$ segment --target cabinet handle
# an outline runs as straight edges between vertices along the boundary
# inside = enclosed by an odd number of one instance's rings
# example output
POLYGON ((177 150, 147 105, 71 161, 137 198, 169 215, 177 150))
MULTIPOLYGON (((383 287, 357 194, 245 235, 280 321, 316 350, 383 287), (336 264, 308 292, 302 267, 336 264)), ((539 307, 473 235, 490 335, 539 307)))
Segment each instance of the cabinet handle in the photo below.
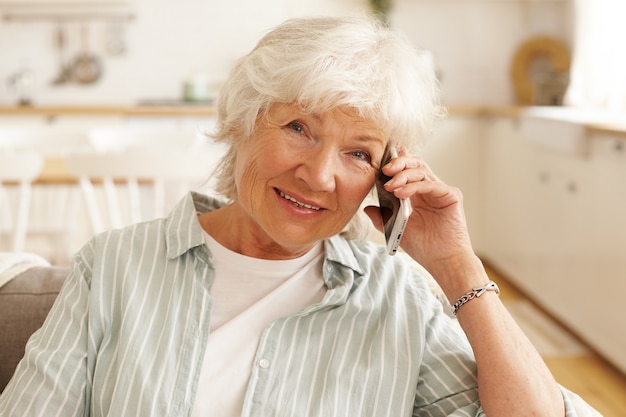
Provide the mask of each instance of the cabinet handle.
POLYGON ((573 194, 577 192, 578 190, 578 185, 577 183, 572 181, 568 183, 567 188, 568 192, 572 193, 573 194))

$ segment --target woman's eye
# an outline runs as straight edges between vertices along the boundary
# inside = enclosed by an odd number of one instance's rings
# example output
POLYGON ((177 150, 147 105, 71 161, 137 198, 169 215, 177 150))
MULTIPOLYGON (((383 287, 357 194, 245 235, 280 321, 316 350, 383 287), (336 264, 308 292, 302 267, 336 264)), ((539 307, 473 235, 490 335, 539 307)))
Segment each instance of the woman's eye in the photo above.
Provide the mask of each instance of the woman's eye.
POLYGON ((356 151, 352 152, 352 155, 358 159, 361 160, 369 162, 371 161, 371 157, 368 152, 362 151, 356 151))
POLYGON ((304 127, 301 123, 294 121, 287 124, 288 128, 296 132, 296 133, 303 134, 305 133, 304 127))

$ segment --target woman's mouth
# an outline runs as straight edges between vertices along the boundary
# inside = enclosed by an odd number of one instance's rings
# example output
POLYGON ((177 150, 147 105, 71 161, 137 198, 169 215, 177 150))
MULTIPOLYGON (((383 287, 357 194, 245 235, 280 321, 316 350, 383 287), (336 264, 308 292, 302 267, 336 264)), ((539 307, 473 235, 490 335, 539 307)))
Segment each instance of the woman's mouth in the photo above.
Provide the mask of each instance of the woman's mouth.
POLYGON ((280 196, 285 199, 295 204, 296 206, 314 210, 320 210, 320 207, 313 206, 299 201, 293 197, 288 195, 283 192, 279 190, 278 191, 280 196))

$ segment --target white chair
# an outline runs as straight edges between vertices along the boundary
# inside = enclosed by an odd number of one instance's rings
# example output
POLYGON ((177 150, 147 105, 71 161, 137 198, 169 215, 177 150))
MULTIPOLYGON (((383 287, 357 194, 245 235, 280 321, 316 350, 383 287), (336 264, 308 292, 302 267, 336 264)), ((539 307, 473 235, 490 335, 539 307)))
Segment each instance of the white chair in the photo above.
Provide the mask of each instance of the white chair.
POLYGON ((81 129, 72 129, 65 127, 60 127, 53 125, 7 125, 0 127, 0 148, 15 151, 34 151, 49 156, 59 156, 71 152, 87 151, 91 148, 87 132, 81 129))
MULTIPOLYGON (((32 209, 28 220, 25 238, 32 250, 57 264, 63 264, 69 262, 69 255, 77 248, 71 247, 72 235, 74 231, 74 223, 72 217, 75 203, 79 194, 79 188, 73 183, 48 181, 44 183, 34 184, 31 188, 32 209)), ((36 152, 44 156, 44 166, 46 161, 59 160, 63 155, 73 152, 85 152, 91 149, 86 130, 78 127, 36 124, 13 124, 0 127, 0 152, 36 152)))
POLYGON ((109 228, 118 228, 133 223, 158 217, 163 217, 185 192, 192 189, 203 190, 210 188, 209 177, 223 151, 223 147, 214 147, 212 151, 166 150, 133 150, 121 153, 68 154, 65 159, 68 170, 79 178, 86 206, 93 232, 98 233, 109 228))
POLYGON ((120 152, 141 149, 155 149, 159 150, 184 149, 191 149, 196 147, 201 143, 203 139, 200 133, 194 129, 155 125, 150 126, 144 125, 116 125, 114 126, 102 126, 91 129, 88 133, 88 139, 91 147, 98 152, 120 152))
POLYGON ((0 210, 0 224, 5 223, 9 226, 0 228, 3 244, 6 234, 12 241, 10 250, 21 253, 25 247, 31 203, 32 183, 39 175, 43 167, 44 157, 40 154, 24 152, 22 153, 0 153, 0 210))

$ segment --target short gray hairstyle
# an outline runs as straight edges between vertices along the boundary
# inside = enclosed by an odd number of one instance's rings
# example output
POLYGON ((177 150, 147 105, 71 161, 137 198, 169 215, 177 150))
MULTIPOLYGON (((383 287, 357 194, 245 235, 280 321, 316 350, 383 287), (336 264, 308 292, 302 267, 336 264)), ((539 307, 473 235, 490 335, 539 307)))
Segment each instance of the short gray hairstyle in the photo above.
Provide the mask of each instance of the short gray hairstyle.
MULTIPOLYGON (((227 143, 230 147, 217 168, 217 191, 229 200, 235 200, 237 192, 234 177, 237 143, 250 137, 257 121, 274 103, 296 104, 306 111, 324 113, 336 107, 347 107, 355 110, 359 116, 373 121, 390 135, 390 141, 401 145, 411 152, 418 152, 430 134, 434 123, 445 112, 439 103, 439 87, 430 59, 412 45, 404 35, 385 26, 375 17, 361 16, 357 17, 314 17, 290 19, 267 33, 250 53, 241 58, 235 65, 220 90, 217 105, 217 127, 213 137, 215 141, 227 143)), ((353 224, 352 230, 361 228, 353 224)))

